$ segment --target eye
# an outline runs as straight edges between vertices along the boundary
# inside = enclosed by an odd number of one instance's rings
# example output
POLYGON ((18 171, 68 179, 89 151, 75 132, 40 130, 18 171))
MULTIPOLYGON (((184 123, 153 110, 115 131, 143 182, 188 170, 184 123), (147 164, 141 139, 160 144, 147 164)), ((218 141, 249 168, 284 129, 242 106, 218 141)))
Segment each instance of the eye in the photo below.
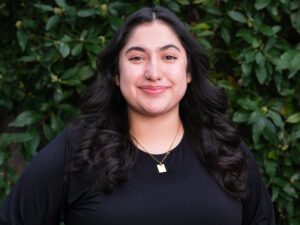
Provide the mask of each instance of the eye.
POLYGON ((168 55, 164 57, 164 59, 169 60, 176 60, 177 58, 177 57, 170 55, 168 55))
POLYGON ((129 58, 129 61, 141 61, 143 58, 139 56, 137 56, 129 58))

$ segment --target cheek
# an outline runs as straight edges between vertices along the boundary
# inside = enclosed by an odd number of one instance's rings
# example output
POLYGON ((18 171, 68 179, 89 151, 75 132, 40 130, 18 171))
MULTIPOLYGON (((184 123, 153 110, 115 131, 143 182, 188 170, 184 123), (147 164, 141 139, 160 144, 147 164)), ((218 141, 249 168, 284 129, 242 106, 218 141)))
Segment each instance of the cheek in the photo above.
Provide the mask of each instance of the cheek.
POLYGON ((137 72, 129 67, 125 68, 127 69, 122 70, 122 71, 120 74, 119 83, 120 85, 120 89, 122 94, 126 100, 126 101, 130 101, 130 98, 134 96, 135 96, 136 88, 138 86, 139 76, 137 72))

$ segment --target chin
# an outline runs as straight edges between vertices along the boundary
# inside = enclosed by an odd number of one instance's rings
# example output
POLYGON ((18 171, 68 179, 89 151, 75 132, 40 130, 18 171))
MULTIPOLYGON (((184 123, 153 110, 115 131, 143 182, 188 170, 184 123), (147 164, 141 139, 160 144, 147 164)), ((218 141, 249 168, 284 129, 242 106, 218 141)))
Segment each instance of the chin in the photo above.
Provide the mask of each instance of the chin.
POLYGON ((146 107, 145 109, 144 107, 144 111, 146 115, 153 116, 158 116, 163 115, 171 111, 172 110, 169 110, 163 107, 146 107))

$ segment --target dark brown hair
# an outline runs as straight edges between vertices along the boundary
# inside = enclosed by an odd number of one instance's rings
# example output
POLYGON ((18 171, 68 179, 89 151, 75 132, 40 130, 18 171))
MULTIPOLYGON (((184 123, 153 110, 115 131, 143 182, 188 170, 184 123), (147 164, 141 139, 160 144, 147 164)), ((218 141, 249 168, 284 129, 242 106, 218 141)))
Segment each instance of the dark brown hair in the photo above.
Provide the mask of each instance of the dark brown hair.
POLYGON ((98 82, 85 93, 82 114, 78 119, 83 136, 80 142, 75 156, 68 169, 73 172, 87 169, 99 168, 99 176, 105 191, 109 192, 126 180, 135 162, 137 150, 132 142, 129 132, 129 126, 126 103, 119 89, 115 84, 115 76, 119 73, 118 62, 119 53, 126 43, 133 29, 144 23, 150 23, 155 20, 159 20, 170 26, 178 37, 186 51, 188 64, 186 69, 191 73, 192 81, 188 86, 186 93, 180 103, 180 116, 188 139, 199 160, 203 163, 209 172, 216 180, 222 188, 234 196, 241 198, 245 197, 246 189, 245 181, 246 173, 246 159, 243 153, 237 150, 240 143, 240 139, 235 128, 231 124, 226 114, 227 102, 223 89, 213 85, 207 75, 209 67, 209 59, 195 39, 187 30, 181 21, 168 9, 161 7, 155 8, 141 8, 130 16, 114 35, 109 43, 99 56, 98 63, 100 78, 98 82))

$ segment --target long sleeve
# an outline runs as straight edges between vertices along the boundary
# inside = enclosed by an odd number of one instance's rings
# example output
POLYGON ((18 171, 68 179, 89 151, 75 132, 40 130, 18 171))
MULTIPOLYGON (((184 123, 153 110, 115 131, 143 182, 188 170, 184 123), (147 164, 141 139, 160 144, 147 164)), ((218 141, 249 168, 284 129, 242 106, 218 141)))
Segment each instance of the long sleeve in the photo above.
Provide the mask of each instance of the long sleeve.
POLYGON ((243 221, 242 225, 275 225, 275 219, 273 205, 270 199, 269 193, 265 186, 264 182, 260 173, 254 157, 246 145, 242 142, 240 147, 242 151, 244 151, 248 157, 249 170, 248 175, 248 182, 249 191, 247 197, 242 201, 243 207, 243 221))
POLYGON ((26 168, 14 186, 11 192, 3 204, 0 209, 0 225, 59 225, 63 205, 64 193, 64 185, 65 167, 67 158, 66 154, 67 154, 66 132, 64 132, 55 139, 36 155, 26 168))

